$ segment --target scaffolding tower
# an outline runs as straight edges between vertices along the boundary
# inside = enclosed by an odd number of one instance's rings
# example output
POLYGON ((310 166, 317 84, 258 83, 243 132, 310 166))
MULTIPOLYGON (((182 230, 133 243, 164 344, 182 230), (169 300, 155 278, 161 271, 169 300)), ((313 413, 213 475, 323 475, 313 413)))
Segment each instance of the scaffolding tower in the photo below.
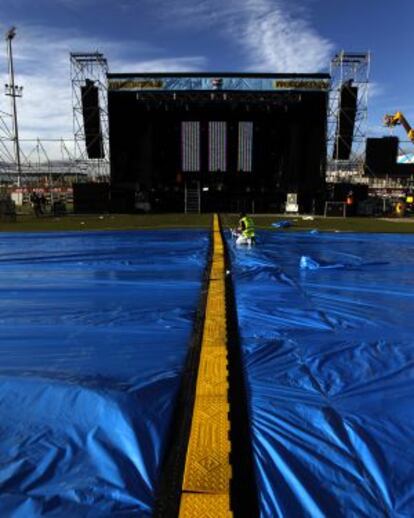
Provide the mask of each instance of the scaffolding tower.
MULTIPOLYGON (((93 53, 70 53, 70 63, 72 91, 73 124, 75 155, 75 160, 83 170, 86 170, 89 178, 96 181, 109 181, 109 134, 108 111, 108 89, 107 82, 108 64, 107 60, 102 53, 95 52, 93 53), (100 124, 102 135, 104 158, 94 159, 88 158, 84 123, 82 99, 82 88, 91 83, 86 82, 92 82, 98 89, 100 124)), ((101 135, 92 135, 92 139, 98 139, 101 135)))
POLYGON ((330 67, 331 81, 331 89, 329 103, 328 132, 328 166, 327 177, 328 181, 346 181, 355 176, 363 176, 363 170, 365 151, 365 145, 367 133, 369 87, 370 87, 370 73, 371 57, 369 52, 352 53, 341 51, 332 58, 330 67), (334 148, 339 145, 340 136, 341 94, 343 85, 351 84, 358 89, 354 130, 351 153, 349 160, 339 160, 334 157, 334 148))
POLYGON ((8 113, 0 110, 0 172, 6 170, 9 166, 9 164, 14 163, 13 144, 12 116, 8 113))

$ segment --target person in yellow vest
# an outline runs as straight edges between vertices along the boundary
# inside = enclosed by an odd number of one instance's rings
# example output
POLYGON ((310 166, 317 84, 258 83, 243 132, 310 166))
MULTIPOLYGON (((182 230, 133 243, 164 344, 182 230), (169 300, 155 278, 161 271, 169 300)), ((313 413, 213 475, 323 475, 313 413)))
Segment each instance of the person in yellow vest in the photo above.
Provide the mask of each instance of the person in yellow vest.
POLYGON ((250 246, 255 243, 255 226, 254 222, 252 218, 246 215, 246 213, 240 213, 239 226, 237 230, 237 236, 236 245, 248 245, 250 246))
POLYGON ((406 208, 406 206, 404 202, 400 200, 400 201, 396 203, 395 208, 395 212, 396 216, 400 217, 404 217, 406 208))

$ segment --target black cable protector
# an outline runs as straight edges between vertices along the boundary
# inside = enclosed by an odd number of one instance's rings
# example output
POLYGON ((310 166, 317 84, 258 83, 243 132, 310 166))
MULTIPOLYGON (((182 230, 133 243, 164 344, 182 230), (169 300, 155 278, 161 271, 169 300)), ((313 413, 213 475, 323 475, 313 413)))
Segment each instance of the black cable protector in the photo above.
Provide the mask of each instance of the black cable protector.
MULTIPOLYGON (((229 392, 231 429, 230 433, 231 447, 231 461, 233 472, 231 483, 231 507, 235 518, 255 518, 259 516, 258 493, 254 470, 252 446, 245 374, 243 366, 240 342, 237 309, 231 273, 226 275, 226 292, 227 332, 229 363, 229 392)), ((227 243, 224 234, 222 222, 220 217, 220 228, 224 245, 226 271, 231 272, 231 260, 227 243)))
POLYGON ((175 407, 170 428, 169 438, 166 446, 164 459, 161 470, 160 482, 156 494, 153 518, 177 518, 179 514, 180 503, 187 450, 191 429, 200 356, 211 267, 213 248, 213 241, 210 234, 210 244, 206 266, 204 272, 200 300, 198 306, 191 339, 175 407))

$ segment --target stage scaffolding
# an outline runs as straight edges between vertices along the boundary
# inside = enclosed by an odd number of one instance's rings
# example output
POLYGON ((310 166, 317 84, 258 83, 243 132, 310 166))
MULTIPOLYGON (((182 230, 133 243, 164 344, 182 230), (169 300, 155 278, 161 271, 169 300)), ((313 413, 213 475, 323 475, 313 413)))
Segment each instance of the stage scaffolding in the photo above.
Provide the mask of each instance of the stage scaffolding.
MULTIPOLYGON (((70 69, 72 84, 73 126, 74 136, 69 138, 43 139, 27 139, 19 137, 16 131, 16 122, 13 122, 13 113, 9 113, 0 107, 0 185, 7 186, 11 188, 19 187, 26 188, 42 187, 49 188, 70 184, 74 181, 84 181, 88 180, 109 181, 109 148, 107 102, 107 76, 108 68, 107 61, 101 53, 96 53, 70 54, 70 69), (101 128, 102 128, 105 159, 88 159, 86 152, 82 110, 81 88, 85 83, 86 79, 92 80, 99 90, 101 128), (19 150, 18 157, 16 157, 16 143, 19 150)), ((5 94, 9 96, 20 97, 22 89, 9 79, 5 87, 5 94)), ((11 55, 9 49, 9 72, 11 55)), ((17 115, 15 110, 15 120, 17 115)))
POLYGON ((353 53, 341 51, 332 58, 330 67, 331 85, 328 118, 328 158, 327 181, 331 182, 338 181, 344 181, 344 179, 362 175, 365 155, 365 144, 367 135, 368 103, 370 83, 370 75, 371 57, 369 52, 353 53), (334 149, 341 138, 339 129, 341 110, 341 93, 342 87, 347 84, 351 84, 358 89, 355 123, 350 160, 335 160, 334 155, 334 149))
MULTIPOLYGON (((74 152, 76 162, 82 165, 91 179, 109 180, 110 171, 109 160, 109 138, 108 105, 108 87, 107 83, 108 65, 107 60, 102 53, 96 52, 92 53, 70 53, 70 67, 71 73, 73 121, 74 142, 75 146, 74 152), (81 91, 82 87, 86 85, 87 81, 92 81, 94 85, 98 88, 99 102, 99 111, 104 153, 104 158, 100 159, 89 159, 87 153, 82 105, 82 95, 81 91)), ((101 135, 91 136, 98 139, 101 135)))

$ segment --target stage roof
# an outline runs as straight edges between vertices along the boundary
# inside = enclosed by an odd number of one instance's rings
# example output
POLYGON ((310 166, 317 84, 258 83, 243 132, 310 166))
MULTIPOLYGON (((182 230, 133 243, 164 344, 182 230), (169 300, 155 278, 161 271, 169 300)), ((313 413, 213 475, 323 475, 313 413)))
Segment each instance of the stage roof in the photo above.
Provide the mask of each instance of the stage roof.
POLYGON ((328 91, 330 87, 330 75, 318 73, 312 74, 268 74, 246 73, 119 73, 121 74, 111 73, 108 77, 108 86, 110 91, 254 91, 260 92, 301 91, 328 91))

